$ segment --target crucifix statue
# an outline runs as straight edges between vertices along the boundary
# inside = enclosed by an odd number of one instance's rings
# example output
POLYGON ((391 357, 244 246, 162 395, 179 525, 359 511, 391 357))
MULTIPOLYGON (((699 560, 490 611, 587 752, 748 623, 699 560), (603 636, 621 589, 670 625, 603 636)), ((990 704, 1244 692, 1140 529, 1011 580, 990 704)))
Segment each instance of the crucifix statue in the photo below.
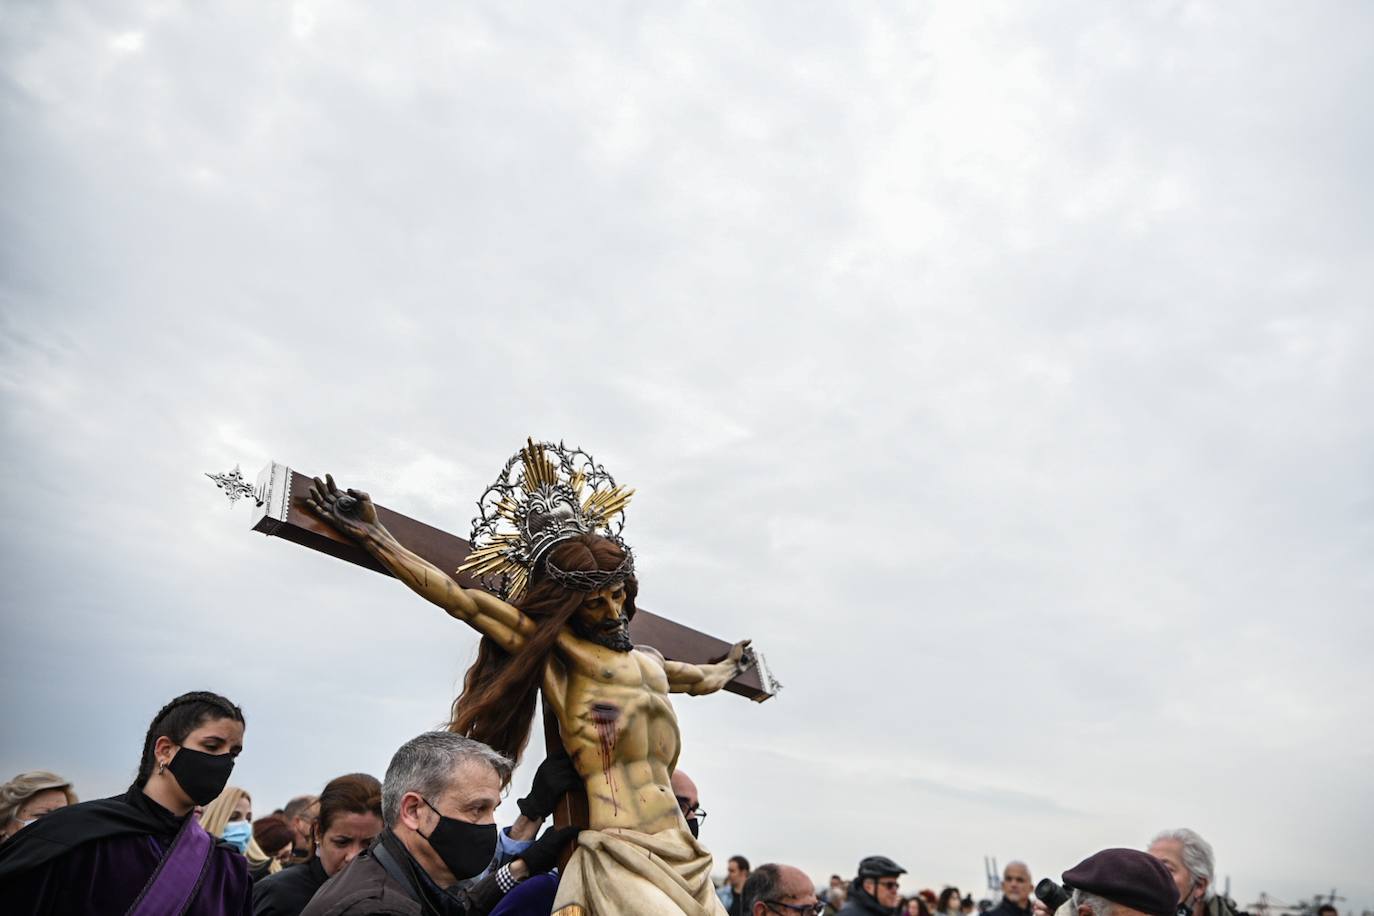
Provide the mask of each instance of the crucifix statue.
POLYGON ((711 855, 691 834, 669 783, 682 745, 669 693, 707 694, 726 688, 765 700, 777 687, 752 678, 757 688, 741 683, 755 660, 747 639, 735 643, 717 660, 682 658, 704 650, 677 632, 668 651, 637 644, 632 635, 638 589, 632 552, 620 536, 630 495, 581 449, 529 441, 483 495, 463 563, 451 574, 390 531, 387 522, 435 531, 376 506, 365 492, 338 489, 332 477, 276 481, 277 465, 264 472, 270 534, 302 503, 325 527, 302 524, 299 511, 290 521, 299 532, 293 539, 344 557, 350 544, 426 599, 483 634, 478 657, 465 676, 463 691, 453 705, 450 727, 517 758, 527 741, 539 692, 557 727, 557 734, 586 789, 585 827, 563 871, 553 912, 559 916, 664 913, 722 914, 710 880, 711 855))

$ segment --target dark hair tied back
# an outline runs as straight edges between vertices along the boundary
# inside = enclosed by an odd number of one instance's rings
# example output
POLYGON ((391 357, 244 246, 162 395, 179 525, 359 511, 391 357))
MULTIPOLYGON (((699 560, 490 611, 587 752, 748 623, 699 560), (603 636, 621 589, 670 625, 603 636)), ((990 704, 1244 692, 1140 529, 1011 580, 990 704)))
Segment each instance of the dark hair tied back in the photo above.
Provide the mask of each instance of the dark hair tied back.
POLYGON ((154 747, 159 737, 165 736, 180 745, 192 731, 209 721, 220 719, 228 719, 242 723, 245 721, 241 709, 223 696, 207 691, 193 691, 177 697, 162 708, 154 718, 145 737, 140 765, 135 782, 135 786, 144 787, 152 773, 155 762, 154 747))

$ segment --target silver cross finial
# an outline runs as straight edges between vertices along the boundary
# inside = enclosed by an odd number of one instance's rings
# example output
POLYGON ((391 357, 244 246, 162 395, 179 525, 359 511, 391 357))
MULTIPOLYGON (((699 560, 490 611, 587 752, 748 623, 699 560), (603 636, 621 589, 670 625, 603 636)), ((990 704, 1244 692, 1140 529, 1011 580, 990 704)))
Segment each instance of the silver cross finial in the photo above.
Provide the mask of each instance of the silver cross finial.
POLYGON ((262 506, 262 501, 256 498, 256 492, 254 488, 242 475, 240 467, 236 464, 232 472, 217 474, 206 473, 205 475, 215 482, 218 487, 223 490, 231 505, 243 497, 252 497, 257 505, 262 506))

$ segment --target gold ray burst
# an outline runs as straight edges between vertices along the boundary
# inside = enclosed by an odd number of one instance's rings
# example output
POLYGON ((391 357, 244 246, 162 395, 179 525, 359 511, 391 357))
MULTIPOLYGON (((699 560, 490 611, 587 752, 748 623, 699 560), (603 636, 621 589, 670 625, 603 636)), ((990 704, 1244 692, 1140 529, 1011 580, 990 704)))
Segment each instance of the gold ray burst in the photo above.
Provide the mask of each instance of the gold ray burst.
POLYGON ((521 454, 524 471, 525 491, 528 493, 543 486, 552 486, 558 482, 557 468, 544 452, 541 446, 537 446, 530 437, 527 441, 527 447, 521 450, 521 454))
POLYGON ((514 533, 502 533, 496 535, 493 542, 473 550, 459 568, 458 572, 473 571, 475 575, 479 576, 498 571, 507 572, 511 569, 519 569, 519 564, 509 556, 511 549, 519 545, 521 539, 519 535, 514 533))
POLYGON ((635 491, 622 486, 617 486, 609 490, 595 491, 589 495, 583 504, 583 514, 590 521, 598 525, 604 525, 606 521, 626 507, 635 491))
POLYGON ((561 443, 536 443, 531 436, 491 489, 492 501, 483 496, 484 515, 474 522, 472 550, 455 572, 469 574, 506 601, 516 601, 528 588, 536 551, 541 555, 550 546, 548 536, 558 539, 575 531, 603 530, 620 544, 618 534, 610 534, 611 520, 624 511, 635 491, 618 485, 580 449, 569 450, 561 443), (569 499, 576 517, 564 526, 565 533, 532 537, 529 528, 530 498, 541 491, 559 501, 569 499), (519 477, 511 476, 518 460, 519 477), (499 531, 508 525, 515 530, 499 531))
POLYGON ((523 593, 528 581, 529 572, 524 567, 516 566, 510 575, 509 584, 507 592, 509 601, 516 601, 523 593))
POLYGON ((503 496, 497 506, 497 512, 504 518, 513 523, 518 522, 521 506, 520 502, 508 496, 503 496))

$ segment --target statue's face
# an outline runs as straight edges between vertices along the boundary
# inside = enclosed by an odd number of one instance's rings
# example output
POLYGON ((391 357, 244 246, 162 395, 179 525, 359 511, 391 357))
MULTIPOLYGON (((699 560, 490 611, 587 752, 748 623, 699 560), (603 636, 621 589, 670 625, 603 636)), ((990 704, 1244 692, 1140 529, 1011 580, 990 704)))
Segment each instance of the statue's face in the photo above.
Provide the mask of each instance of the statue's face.
POLYGON ((624 608, 627 595, 624 582, 617 582, 605 588, 587 594, 573 618, 573 629, 579 636, 616 651, 629 651, 633 646, 628 633, 628 619, 625 615, 624 608))

